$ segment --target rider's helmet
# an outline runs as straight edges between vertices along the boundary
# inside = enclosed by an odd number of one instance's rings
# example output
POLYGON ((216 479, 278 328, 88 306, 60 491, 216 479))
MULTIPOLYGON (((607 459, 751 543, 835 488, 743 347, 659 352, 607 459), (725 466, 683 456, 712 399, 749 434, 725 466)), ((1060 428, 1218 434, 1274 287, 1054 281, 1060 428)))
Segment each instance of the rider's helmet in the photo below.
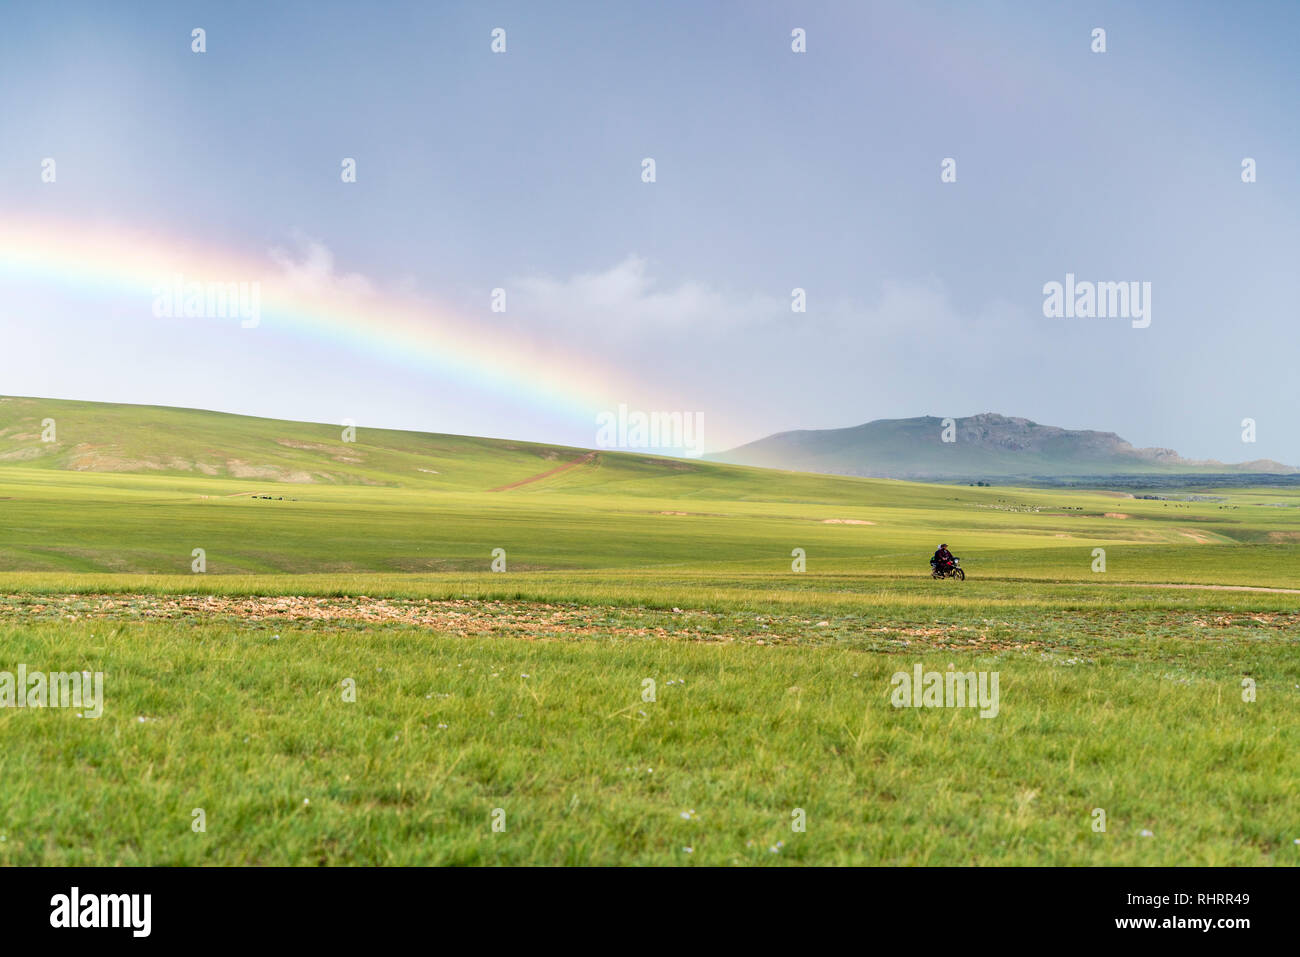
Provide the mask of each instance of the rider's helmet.
POLYGON ((944 543, 940 545, 940 548, 947 548, 947 547, 946 543, 944 543))

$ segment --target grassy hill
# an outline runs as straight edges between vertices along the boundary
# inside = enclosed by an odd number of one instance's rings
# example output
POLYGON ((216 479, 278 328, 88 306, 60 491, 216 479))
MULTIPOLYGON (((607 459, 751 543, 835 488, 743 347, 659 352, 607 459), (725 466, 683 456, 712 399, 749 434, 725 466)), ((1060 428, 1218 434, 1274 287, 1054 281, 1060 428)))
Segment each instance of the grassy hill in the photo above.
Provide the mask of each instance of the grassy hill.
POLYGON ((354 442, 345 441, 343 426, 287 421, 182 408, 0 396, 0 466, 77 471, 221 477, 303 485, 312 484, 391 486, 420 488, 477 489, 521 480, 574 458, 581 451, 552 445, 357 427, 354 442), (43 421, 54 420, 54 441, 43 441, 43 421))
POLYGON ((1199 500, 1141 500, 1099 491, 959 487, 804 473, 459 436, 358 429, 355 442, 342 442, 340 427, 169 408, 7 398, 0 405, 0 572, 191 575, 193 549, 205 550, 208 575, 487 574, 494 548, 505 549, 510 571, 557 575, 610 573, 600 587, 627 588, 621 570, 636 569, 639 593, 673 601, 663 583, 734 590, 742 575, 789 574, 794 548, 805 549, 810 572, 859 576, 914 576, 940 540, 967 559, 972 576, 1093 581, 1091 549, 1107 548, 1110 580, 1226 582, 1286 587, 1300 581, 1284 557, 1300 538, 1300 494, 1292 490, 1240 490, 1199 500), (41 442, 41 421, 55 419, 56 442, 41 442))
POLYGON ((1169 449, 1138 449, 1113 433, 1045 426, 1028 420, 989 413, 955 420, 950 441, 944 441, 944 420, 935 416, 875 421, 845 429, 803 430, 780 433, 710 457, 715 460, 764 467, 826 473, 931 480, 970 481, 1125 475, 1206 475, 1252 473, 1292 474, 1298 470, 1269 460, 1230 465, 1214 461, 1188 461, 1169 449))

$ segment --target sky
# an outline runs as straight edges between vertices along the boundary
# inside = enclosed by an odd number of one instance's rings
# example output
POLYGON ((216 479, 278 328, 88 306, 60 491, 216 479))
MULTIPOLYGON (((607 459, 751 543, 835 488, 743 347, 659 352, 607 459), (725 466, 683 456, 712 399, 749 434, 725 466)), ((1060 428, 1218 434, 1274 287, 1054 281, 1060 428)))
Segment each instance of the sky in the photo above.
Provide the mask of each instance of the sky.
POLYGON ((1170 447, 1191 458, 1300 460, 1294 364, 1300 313, 1300 58, 1294 54, 1300 3, 1128 3, 420 2, 9 3, 0 26, 0 394, 173 405, 294 419, 595 445, 598 415, 619 408, 697 416, 700 450, 710 453, 786 429, 845 427, 880 418, 998 412, 1065 427, 1115 431, 1136 445, 1170 447), (1150 324, 1140 329, 1124 318, 1045 317, 1044 286, 1075 281, 1150 283, 1150 324), (258 322, 164 314, 158 278, 182 273, 185 282, 256 284, 262 301, 258 322), (1255 443, 1242 442, 1244 418, 1255 420, 1255 443), (1254 159, 1255 182, 1243 182, 1243 159, 1254 159), (955 160, 956 182, 943 182, 944 160, 955 160))

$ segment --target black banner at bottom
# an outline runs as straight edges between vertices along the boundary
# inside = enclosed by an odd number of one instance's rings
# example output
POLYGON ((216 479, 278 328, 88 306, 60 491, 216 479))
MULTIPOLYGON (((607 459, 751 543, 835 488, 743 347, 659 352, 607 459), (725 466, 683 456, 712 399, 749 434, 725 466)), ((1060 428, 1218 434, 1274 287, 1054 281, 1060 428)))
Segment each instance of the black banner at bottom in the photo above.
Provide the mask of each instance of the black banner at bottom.
POLYGON ((725 940, 730 946, 755 937, 770 946, 774 935, 849 930, 856 936, 898 935, 950 945, 1000 942, 1038 944, 1131 938, 1144 942, 1202 940, 1216 947, 1294 936, 1294 874, 1287 869, 673 869, 477 869, 10 869, 0 870, 0 912, 7 946, 27 941, 148 946, 195 941, 214 945, 256 943, 326 944, 374 943, 376 933, 421 935, 432 943, 461 932, 483 934, 496 945, 514 936, 534 946, 546 939, 604 940, 613 945, 627 933, 669 934, 694 947, 705 940, 725 940))

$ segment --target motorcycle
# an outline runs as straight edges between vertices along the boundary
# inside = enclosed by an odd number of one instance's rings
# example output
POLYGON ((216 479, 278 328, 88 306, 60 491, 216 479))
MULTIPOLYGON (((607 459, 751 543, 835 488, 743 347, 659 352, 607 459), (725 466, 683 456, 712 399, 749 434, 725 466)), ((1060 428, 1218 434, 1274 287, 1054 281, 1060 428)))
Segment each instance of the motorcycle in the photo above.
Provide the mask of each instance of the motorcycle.
POLYGON ((932 562, 932 577, 936 579, 947 578, 955 578, 959 580, 965 580, 965 575, 964 571, 960 566, 960 560, 954 557, 950 563, 942 564, 932 562))

